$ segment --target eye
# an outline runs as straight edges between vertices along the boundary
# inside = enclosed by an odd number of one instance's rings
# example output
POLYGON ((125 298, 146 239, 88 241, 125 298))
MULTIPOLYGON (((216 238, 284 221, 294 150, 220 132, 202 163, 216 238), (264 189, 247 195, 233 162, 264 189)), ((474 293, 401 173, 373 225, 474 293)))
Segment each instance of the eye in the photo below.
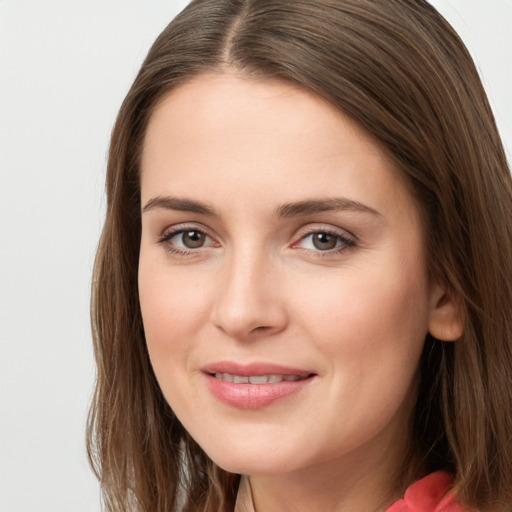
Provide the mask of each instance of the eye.
POLYGON ((337 253, 352 248, 356 245, 356 241, 347 235, 341 233, 328 230, 315 230, 303 235, 299 241, 293 246, 316 252, 337 253))
POLYGON ((192 251, 213 245, 216 243, 203 231, 196 228, 178 228, 165 233, 159 241, 160 243, 164 244, 169 251, 181 254, 186 254, 192 251))
POLYGON ((328 233, 320 232, 322 233, 315 233, 309 236, 311 239, 311 243, 315 249, 322 250, 329 250, 333 249, 337 247, 339 242, 340 242, 339 237, 328 233))
POLYGON ((208 238, 206 234, 198 230, 184 230, 176 234, 170 239, 174 244, 183 248, 190 249, 196 249, 202 247, 205 243, 208 238))

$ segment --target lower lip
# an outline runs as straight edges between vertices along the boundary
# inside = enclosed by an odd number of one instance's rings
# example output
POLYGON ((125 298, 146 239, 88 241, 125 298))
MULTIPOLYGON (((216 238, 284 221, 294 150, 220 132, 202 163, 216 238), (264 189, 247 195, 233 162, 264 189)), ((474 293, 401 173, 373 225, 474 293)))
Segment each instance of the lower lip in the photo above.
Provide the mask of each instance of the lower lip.
POLYGON ((276 383, 258 384, 252 384, 248 383, 240 384, 236 384, 218 379, 208 374, 206 376, 209 389, 219 400, 231 406, 244 409, 256 409, 263 408, 282 398, 298 393, 311 383, 314 378, 310 377, 297 381, 284 381, 276 383))

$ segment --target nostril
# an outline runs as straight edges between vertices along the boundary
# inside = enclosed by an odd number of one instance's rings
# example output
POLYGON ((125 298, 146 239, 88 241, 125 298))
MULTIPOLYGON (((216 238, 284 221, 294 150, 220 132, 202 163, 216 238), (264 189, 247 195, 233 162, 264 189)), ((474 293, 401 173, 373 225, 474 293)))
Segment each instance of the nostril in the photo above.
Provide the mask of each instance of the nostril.
POLYGON ((271 327, 267 326, 259 326, 255 328, 254 327, 253 332, 258 331, 262 331, 267 330, 271 327))

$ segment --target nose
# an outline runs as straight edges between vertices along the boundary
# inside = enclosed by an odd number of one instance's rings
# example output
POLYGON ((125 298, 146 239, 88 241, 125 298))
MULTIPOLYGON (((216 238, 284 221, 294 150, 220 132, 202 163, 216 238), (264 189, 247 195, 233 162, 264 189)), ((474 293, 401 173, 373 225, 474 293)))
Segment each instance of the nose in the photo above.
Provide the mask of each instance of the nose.
POLYGON ((212 315, 211 320, 214 325, 230 337, 241 341, 278 334, 286 328, 288 320, 284 297, 280 286, 279 269, 265 257, 253 255, 232 255, 225 263, 219 278, 219 284, 215 303, 212 308, 212 315))

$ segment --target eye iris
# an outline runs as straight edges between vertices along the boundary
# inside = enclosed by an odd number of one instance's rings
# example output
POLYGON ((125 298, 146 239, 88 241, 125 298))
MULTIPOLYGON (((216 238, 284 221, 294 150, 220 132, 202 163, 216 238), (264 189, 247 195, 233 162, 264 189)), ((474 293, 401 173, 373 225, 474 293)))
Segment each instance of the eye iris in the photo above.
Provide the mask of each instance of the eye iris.
POLYGON ((337 242, 337 238, 327 233, 317 233, 313 235, 313 239, 312 241, 315 248, 321 250, 327 250, 335 248, 337 242))
POLYGON ((197 248, 201 247, 204 243, 205 238, 205 234, 199 231, 193 230, 189 231, 184 231, 182 237, 183 243, 186 247, 191 248, 197 248))

